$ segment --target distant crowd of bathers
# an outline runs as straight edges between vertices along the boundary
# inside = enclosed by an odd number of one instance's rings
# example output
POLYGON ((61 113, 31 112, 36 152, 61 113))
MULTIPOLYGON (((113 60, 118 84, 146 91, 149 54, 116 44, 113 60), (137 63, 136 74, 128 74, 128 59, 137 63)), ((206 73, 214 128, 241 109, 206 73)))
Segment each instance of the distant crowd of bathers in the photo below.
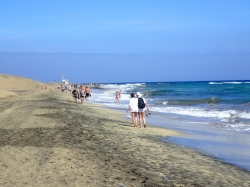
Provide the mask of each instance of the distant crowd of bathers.
POLYGON ((88 100, 91 95, 90 91, 90 87, 99 87, 102 85, 98 84, 60 84, 62 85, 58 85, 58 89, 61 89, 62 92, 69 91, 71 93, 75 103, 77 103, 78 99, 83 104, 85 100, 88 100))

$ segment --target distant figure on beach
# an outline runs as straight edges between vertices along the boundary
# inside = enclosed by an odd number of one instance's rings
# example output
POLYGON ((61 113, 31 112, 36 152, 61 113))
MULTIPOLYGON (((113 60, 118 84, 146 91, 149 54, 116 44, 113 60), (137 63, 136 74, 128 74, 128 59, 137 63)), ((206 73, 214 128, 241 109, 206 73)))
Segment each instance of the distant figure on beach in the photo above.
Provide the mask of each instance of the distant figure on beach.
POLYGON ((119 93, 119 101, 121 98, 121 91, 122 93, 121 89, 118 93, 119 93))
POLYGON ((149 108, 147 104, 145 99, 142 96, 144 95, 139 92, 137 92, 138 104, 138 113, 140 125, 140 128, 142 128, 142 123, 144 124, 144 128, 146 128, 146 123, 144 111, 145 111, 145 106, 149 112, 149 108))
POLYGON ((80 91, 80 95, 81 103, 85 102, 84 101, 85 93, 85 88, 86 87, 82 86, 80 91))
POLYGON ((134 127, 137 127, 137 122, 138 106, 138 100, 139 99, 135 98, 135 94, 133 93, 131 93, 131 98, 129 104, 129 106, 127 110, 127 114, 129 111, 131 112, 132 120, 134 127))
POLYGON ((77 89, 75 89, 72 91, 72 95, 74 99, 75 103, 77 103, 78 96, 78 92, 77 89))
POLYGON ((90 90, 89 86, 88 88, 87 86, 85 89, 85 98, 87 101, 90 96, 91 98, 90 90))
POLYGON ((70 93, 72 88, 70 84, 68 87, 68 90, 70 93))
POLYGON ((61 85, 61 91, 64 92, 64 85, 61 85))
POLYGON ((120 99, 120 94, 117 90, 116 92, 115 96, 116 95, 115 99, 118 104, 120 99))

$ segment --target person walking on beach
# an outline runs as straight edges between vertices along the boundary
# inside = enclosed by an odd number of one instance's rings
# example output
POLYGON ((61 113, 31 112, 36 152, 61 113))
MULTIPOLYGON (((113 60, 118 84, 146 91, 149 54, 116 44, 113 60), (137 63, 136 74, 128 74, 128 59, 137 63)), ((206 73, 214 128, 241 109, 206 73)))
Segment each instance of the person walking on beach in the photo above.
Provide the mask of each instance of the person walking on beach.
POLYGON ((71 89, 72 89, 71 85, 68 86, 68 90, 71 94, 71 89))
POLYGON ((145 99, 142 96, 144 95, 139 92, 137 92, 138 104, 138 113, 140 125, 140 128, 142 128, 142 123, 144 124, 144 128, 146 128, 146 123, 144 111, 145 111, 145 106, 149 112, 149 108, 147 104, 145 99))
POLYGON ((76 90, 75 88, 72 92, 72 95, 74 99, 75 103, 77 102, 78 94, 77 88, 76 90))
POLYGON ((85 93, 85 88, 86 87, 82 86, 80 91, 80 95, 81 103, 85 102, 84 101, 85 93))
POLYGON ((122 90, 121 90, 118 92, 119 96, 119 101, 121 98, 121 94, 122 90))
POLYGON ((117 103, 119 103, 120 95, 118 91, 116 91, 116 95, 115 99, 117 103))
POLYGON ((61 91, 64 92, 64 85, 61 85, 61 91))
POLYGON ((85 98, 87 101, 90 96, 91 98, 90 90, 89 86, 88 88, 87 86, 85 89, 85 98))
POLYGON ((131 97, 128 109, 127 108, 127 113, 130 111, 131 112, 132 120, 134 127, 137 127, 137 122, 138 106, 138 100, 139 99, 135 98, 135 94, 133 93, 131 93, 131 97))

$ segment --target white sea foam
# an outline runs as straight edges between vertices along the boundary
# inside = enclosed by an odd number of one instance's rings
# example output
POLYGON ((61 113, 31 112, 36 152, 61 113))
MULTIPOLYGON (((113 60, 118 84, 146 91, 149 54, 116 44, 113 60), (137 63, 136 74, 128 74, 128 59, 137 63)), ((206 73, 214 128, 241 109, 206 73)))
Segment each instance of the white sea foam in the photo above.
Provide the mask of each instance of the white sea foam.
POLYGON ((143 84, 106 84, 102 86, 102 88, 114 90, 128 90, 139 86, 143 84))
POLYGON ((242 118, 246 119, 250 119, 250 113, 248 112, 243 112, 239 114, 239 117, 242 118))
POLYGON ((233 110, 227 110, 223 111, 211 110, 209 111, 204 109, 192 108, 173 107, 152 107, 154 108, 150 109, 158 112, 162 112, 174 114, 189 116, 195 117, 206 118, 217 118, 224 121, 228 119, 238 118, 249 119, 250 119, 250 113, 233 110))
POLYGON ((250 125, 243 123, 239 123, 237 124, 233 124, 226 126, 226 129, 229 130, 233 130, 239 132, 250 132, 250 125))
POLYGON ((207 84, 250 84, 250 82, 239 82, 236 81, 232 82, 210 82, 207 84))
POLYGON ((190 122, 184 121, 182 122, 193 124, 208 124, 210 123, 204 122, 190 122))

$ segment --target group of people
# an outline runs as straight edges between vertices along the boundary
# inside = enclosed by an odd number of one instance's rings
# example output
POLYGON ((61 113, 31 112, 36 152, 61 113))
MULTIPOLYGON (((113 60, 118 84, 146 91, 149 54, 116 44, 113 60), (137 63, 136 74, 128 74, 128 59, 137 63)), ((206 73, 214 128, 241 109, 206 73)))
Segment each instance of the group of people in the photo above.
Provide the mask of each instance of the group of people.
POLYGON ((74 102, 77 103, 77 99, 80 99, 82 104, 84 103, 84 99, 88 100, 89 97, 91 97, 90 90, 90 89, 91 88, 82 86, 78 89, 76 88, 72 91, 72 95, 74 99, 74 102))
MULTIPOLYGON (((145 129, 147 127, 145 117, 145 110, 147 109, 149 115, 149 108, 147 103, 146 102, 145 98, 141 97, 144 95, 139 92, 135 93, 131 93, 130 95, 131 97, 127 111, 128 114, 129 110, 131 112, 131 116, 134 127, 137 127, 137 117, 139 118, 140 128, 141 128, 144 126, 145 129)), ((67 90, 71 91, 71 88, 73 88, 73 90, 71 93, 74 99, 74 102, 77 103, 77 99, 80 99, 81 103, 84 103, 84 100, 88 100, 89 97, 91 97, 90 90, 90 88, 86 86, 86 87, 82 85, 80 86, 70 85, 67 90)), ((115 99, 117 103, 119 103, 121 96, 121 90, 116 92, 115 96, 116 95, 115 99)))
POLYGON ((137 115, 139 118, 140 127, 141 129, 143 124, 145 129, 146 127, 145 112, 144 114, 146 107, 149 112, 149 108, 147 104, 145 99, 141 96, 143 96, 142 94, 138 92, 135 96, 135 93, 131 93, 131 98, 129 104, 129 106, 127 110, 127 114, 130 110, 131 114, 131 116, 134 127, 137 127, 137 115))

